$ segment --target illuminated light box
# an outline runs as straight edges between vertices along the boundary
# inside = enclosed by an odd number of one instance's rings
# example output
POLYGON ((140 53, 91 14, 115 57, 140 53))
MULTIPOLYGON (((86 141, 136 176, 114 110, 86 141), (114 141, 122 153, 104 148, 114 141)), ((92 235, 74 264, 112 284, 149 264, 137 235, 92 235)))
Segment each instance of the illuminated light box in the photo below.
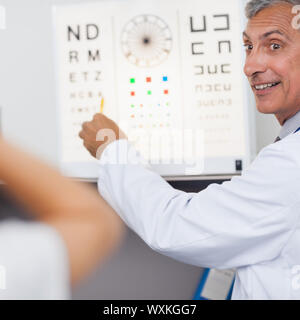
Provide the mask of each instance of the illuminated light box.
POLYGON ((243 10, 241 2, 237 0, 137 0, 103 1, 95 3, 58 6, 54 7, 55 43, 57 74, 58 105, 60 117, 61 161, 63 172, 73 177, 88 178, 97 178, 97 163, 84 148, 81 140, 78 136, 82 123, 91 119, 100 109, 101 98, 105 99, 104 114, 116 121, 125 131, 136 147, 151 164, 153 169, 163 176, 184 176, 210 174, 233 174, 246 167, 251 159, 250 148, 252 137, 248 134, 251 116, 248 99, 249 89, 243 74, 244 55, 242 46, 243 10))

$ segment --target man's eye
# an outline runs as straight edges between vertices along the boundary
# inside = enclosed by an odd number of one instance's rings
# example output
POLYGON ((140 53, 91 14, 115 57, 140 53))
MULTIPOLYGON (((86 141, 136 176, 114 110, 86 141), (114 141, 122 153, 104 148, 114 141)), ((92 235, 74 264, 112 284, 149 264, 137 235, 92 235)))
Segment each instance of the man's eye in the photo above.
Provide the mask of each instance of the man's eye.
POLYGON ((253 45, 249 44, 244 44, 244 46, 247 52, 248 51, 253 49, 253 45))
POLYGON ((272 44, 271 45, 271 50, 277 50, 281 48, 281 45, 274 43, 272 44))

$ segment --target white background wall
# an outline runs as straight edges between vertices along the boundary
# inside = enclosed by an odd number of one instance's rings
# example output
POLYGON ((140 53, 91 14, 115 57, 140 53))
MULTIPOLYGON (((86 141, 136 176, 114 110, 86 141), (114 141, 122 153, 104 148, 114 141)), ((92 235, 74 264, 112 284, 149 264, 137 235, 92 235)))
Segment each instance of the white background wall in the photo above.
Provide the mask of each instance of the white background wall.
MULTIPOLYGON (((52 38, 51 5, 59 4, 84 2, 84 0, 0 0, 0 5, 5 5, 7 12, 7 29, 0 32, 0 106, 2 106, 2 126, 5 136, 27 149, 35 153, 51 163, 56 164, 58 160, 58 142, 57 113, 55 102, 54 69, 52 38)), ((100 298, 190 298, 195 288, 197 279, 201 273, 200 269, 184 265, 153 253, 130 232, 120 253, 103 269, 98 271, 74 293, 75 297, 100 298)), ((260 115, 256 112, 257 132, 257 150, 272 142, 278 133, 279 127, 275 120, 272 116, 260 115)))

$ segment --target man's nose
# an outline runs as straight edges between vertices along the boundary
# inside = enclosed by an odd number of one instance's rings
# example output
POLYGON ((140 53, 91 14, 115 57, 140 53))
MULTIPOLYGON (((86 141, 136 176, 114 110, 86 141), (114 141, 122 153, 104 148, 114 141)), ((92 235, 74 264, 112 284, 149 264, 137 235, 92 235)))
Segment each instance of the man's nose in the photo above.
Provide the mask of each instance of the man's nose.
POLYGON ((256 74, 263 73, 267 70, 267 64, 262 54, 252 52, 247 56, 244 68, 244 72, 245 74, 248 78, 251 77, 256 74))

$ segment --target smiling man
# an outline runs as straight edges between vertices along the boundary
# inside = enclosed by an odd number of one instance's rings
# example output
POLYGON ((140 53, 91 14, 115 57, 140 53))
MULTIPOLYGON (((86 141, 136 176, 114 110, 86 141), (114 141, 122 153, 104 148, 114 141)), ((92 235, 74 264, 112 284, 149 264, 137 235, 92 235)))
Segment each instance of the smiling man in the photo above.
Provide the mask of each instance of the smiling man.
POLYGON ((299 244, 300 240, 300 131, 300 31, 295 28, 295 20, 300 0, 252 0, 247 4, 246 13, 249 20, 246 30, 243 34, 247 55, 244 71, 248 78, 256 99, 257 108, 260 112, 274 114, 283 127, 276 142, 263 149, 252 164, 242 175, 220 185, 213 184, 203 191, 196 194, 187 193, 173 189, 159 176, 143 166, 143 159, 129 145, 124 135, 114 122, 102 115, 96 115, 92 121, 84 124, 80 136, 89 152, 100 159, 99 191, 116 210, 125 222, 143 238, 148 245, 157 251, 181 261, 199 266, 223 269, 236 268, 236 278, 233 293, 233 299, 300 299, 300 286, 298 273, 300 262, 299 244), (97 131, 107 128, 113 130, 117 140, 111 143, 96 141, 97 131), (130 151, 131 156, 127 164, 114 164, 117 155, 130 151))
MULTIPOLYGON (((250 19, 246 30, 243 34, 247 55, 244 71, 248 78, 255 95, 257 108, 261 113, 271 113, 275 115, 281 125, 294 116, 300 109, 300 92, 299 88, 300 70, 300 30, 294 28, 292 22, 293 18, 292 11, 292 6, 287 2, 282 2, 264 9, 256 13, 261 4, 268 5, 279 1, 251 1, 247 7, 247 16, 250 19)), ((290 1, 291 3, 300 4, 300 1, 290 1)), ((300 126, 300 115, 297 121, 297 125, 300 126)))

